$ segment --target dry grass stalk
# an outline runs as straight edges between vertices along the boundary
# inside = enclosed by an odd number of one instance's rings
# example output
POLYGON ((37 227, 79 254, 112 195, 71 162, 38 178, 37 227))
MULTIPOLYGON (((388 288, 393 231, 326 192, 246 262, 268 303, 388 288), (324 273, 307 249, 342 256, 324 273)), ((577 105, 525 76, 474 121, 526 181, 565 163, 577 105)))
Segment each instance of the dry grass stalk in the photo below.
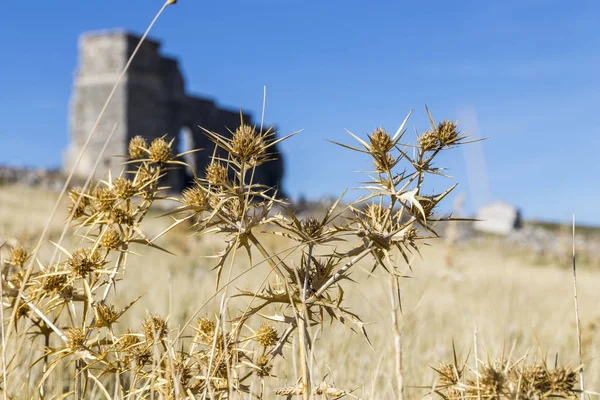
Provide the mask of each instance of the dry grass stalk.
POLYGON ((582 341, 579 312, 579 308, 577 292, 577 275, 576 260, 575 237, 575 215, 573 215, 572 232, 572 255, 573 277, 573 288, 576 324, 577 336, 578 349, 580 366, 579 371, 579 376, 581 395, 580 393, 581 400, 585 400, 585 394, 584 375, 583 364, 582 341))

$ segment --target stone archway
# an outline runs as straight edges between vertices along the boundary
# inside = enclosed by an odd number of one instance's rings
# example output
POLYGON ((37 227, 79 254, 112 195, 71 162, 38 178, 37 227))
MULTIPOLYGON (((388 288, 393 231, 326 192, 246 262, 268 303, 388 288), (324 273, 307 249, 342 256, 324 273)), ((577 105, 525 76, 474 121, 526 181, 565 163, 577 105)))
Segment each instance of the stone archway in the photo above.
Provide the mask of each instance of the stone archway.
POLYGON ((189 152, 197 149, 197 145, 193 133, 192 129, 187 126, 182 126, 180 129, 176 141, 177 145, 176 154, 188 153, 181 157, 181 160, 189 165, 185 167, 182 167, 183 177, 183 187, 188 186, 193 181, 197 162, 195 152, 189 153, 189 152))

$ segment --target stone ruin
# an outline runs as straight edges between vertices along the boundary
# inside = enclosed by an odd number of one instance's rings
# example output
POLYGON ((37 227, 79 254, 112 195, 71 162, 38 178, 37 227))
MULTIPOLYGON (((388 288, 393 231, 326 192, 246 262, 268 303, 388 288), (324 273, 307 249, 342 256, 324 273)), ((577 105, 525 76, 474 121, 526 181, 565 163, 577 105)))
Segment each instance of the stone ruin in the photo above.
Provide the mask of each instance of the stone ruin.
MULTIPOLYGON (((114 177, 123 169, 123 159, 113 156, 127 154, 128 141, 138 134, 150 141, 167 134, 168 141, 174 138, 174 149, 181 149, 181 143, 185 144, 185 150, 203 148, 188 158, 199 175, 203 174, 215 147, 198 126, 226 135, 240 126, 240 112, 219 107, 213 100, 188 94, 185 89, 185 83, 177 60, 160 54, 160 42, 147 39, 142 45, 117 90, 103 117, 93 138, 76 168, 76 177, 86 178, 94 165, 107 137, 117 123, 116 130, 98 167, 95 177, 100 177, 110 170, 114 177)), ((70 143, 64 155, 63 171, 70 172, 103 106, 127 61, 141 38, 125 31, 84 33, 79 40, 78 68, 74 78, 70 110, 70 143)), ((280 185, 284 174, 284 165, 281 153, 276 155, 277 159, 260 166, 255 173, 255 182, 278 188, 282 194, 280 185)), ((191 171, 182 167, 168 172, 167 183, 174 191, 181 191, 192 179, 191 171)), ((254 125, 251 115, 243 114, 244 123, 254 125)))

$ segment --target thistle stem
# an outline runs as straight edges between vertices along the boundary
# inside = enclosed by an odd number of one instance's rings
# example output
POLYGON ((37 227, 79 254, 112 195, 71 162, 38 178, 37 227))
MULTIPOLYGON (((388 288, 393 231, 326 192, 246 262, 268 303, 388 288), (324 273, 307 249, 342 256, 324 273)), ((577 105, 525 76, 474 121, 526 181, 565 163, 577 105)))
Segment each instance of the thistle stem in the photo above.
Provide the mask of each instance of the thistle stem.
POLYGON ((400 295, 398 277, 395 275, 391 275, 391 306, 392 325, 394 337, 395 362, 396 370, 396 384, 398 400, 404 400, 403 369, 402 337, 399 323, 400 299, 400 295))
POLYGON ((371 252, 371 248, 365 248, 365 249, 342 267, 320 287, 306 302, 309 304, 313 302, 325 292, 329 287, 337 282, 344 277, 345 273, 354 265, 371 252))
POLYGON ((308 354, 310 354, 310 338, 308 332, 308 309, 306 304, 308 291, 312 253, 314 244, 308 244, 308 255, 305 267, 305 273, 302 297, 302 305, 299 314, 302 315, 300 319, 301 322, 299 328, 299 356, 301 364, 303 395, 303 400, 308 400, 310 395, 311 381, 308 366, 308 354))

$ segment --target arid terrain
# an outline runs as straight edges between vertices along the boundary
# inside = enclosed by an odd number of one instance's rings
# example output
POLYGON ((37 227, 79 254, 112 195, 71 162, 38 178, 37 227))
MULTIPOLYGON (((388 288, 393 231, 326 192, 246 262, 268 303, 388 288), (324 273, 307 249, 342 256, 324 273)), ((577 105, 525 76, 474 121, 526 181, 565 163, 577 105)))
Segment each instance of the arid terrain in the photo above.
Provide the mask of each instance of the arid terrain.
MULTIPOLYGON (((549 364, 566 362, 575 367, 579 364, 574 310, 572 272, 569 258, 533 262, 530 257, 498 245, 492 238, 450 245, 440 238, 426 241, 431 246, 421 246, 422 257, 417 255, 401 284, 402 310, 403 369, 407 399, 417 399, 427 394, 428 390, 436 381, 435 367, 441 362, 451 362, 453 341, 460 358, 469 354, 468 367, 476 368, 475 349, 480 361, 511 354, 514 359, 527 355, 530 360, 547 357, 549 364), (449 253, 454 261, 448 266, 449 253)), ((215 280, 212 259, 205 258, 221 250, 220 238, 209 236, 192 236, 189 230, 178 228, 165 236, 159 244, 178 256, 140 247, 140 255, 131 255, 122 281, 118 283, 115 304, 121 308, 141 293, 146 293, 124 316, 114 328, 120 334, 120 325, 139 325, 148 314, 168 315, 169 328, 176 328, 196 313, 200 316, 209 315, 219 309, 217 300, 208 301, 214 293, 215 280)), ((363 317, 372 348, 362 336, 338 324, 324 324, 321 331, 313 330, 315 358, 314 374, 348 390, 353 389, 356 397, 378 399, 393 398, 394 377, 389 290, 380 269, 367 279, 373 261, 366 258, 352 276, 365 284, 344 283, 349 308, 363 317)), ((17 242, 27 247, 34 245, 56 199, 57 193, 19 186, 1 186, 0 191, 0 241, 7 242, 1 258, 7 255, 6 249, 17 242)), ((578 274, 579 303, 587 390, 600 390, 598 351, 600 343, 600 311, 598 307, 600 280, 600 267, 592 265, 581 265, 578 274)), ((158 210, 144 220, 145 232, 150 236, 169 226, 170 218, 158 210)), ((255 275, 250 271, 232 283, 239 289, 258 290, 263 283, 264 274, 255 275)), ((298 378, 291 368, 284 368, 281 362, 273 370, 281 385, 294 385, 298 378)), ((50 240, 56 240, 60 234, 66 214, 63 207, 51 225, 50 240)), ((267 238, 267 243, 274 249, 286 247, 285 240, 267 238)), ((48 258, 54 248, 47 243, 39 255, 40 259, 48 258)), ((63 246, 68 247, 78 243, 79 237, 71 235, 63 246)), ((245 265, 235 265, 231 276, 246 270, 245 265)), ((23 383, 27 380, 27 371, 23 371, 23 383)), ((293 358, 287 348, 283 353, 293 358)))

